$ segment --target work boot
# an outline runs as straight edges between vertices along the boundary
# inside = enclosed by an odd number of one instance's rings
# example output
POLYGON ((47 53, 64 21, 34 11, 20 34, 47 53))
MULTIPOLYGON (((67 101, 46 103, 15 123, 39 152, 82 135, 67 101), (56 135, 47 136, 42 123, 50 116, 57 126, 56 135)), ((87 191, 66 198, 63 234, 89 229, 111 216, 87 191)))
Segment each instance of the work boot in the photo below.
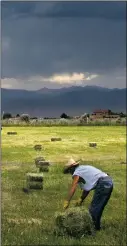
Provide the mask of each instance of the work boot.
POLYGON ((99 231, 100 230, 101 230, 100 222, 96 221, 94 221, 95 230, 99 231))

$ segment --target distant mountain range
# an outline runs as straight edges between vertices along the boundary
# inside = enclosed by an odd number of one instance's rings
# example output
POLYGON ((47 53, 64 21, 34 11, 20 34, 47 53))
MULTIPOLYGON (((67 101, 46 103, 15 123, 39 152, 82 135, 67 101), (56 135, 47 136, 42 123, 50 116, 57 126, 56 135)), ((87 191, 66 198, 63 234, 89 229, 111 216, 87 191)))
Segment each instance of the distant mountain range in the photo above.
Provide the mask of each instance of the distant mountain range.
POLYGON ((27 113, 31 116, 46 117, 59 117, 63 112, 71 116, 76 115, 80 115, 86 112, 89 113, 93 112, 96 109, 110 109, 116 112, 126 112, 126 95, 127 89, 111 89, 95 86, 87 86, 83 87, 79 86, 72 86, 72 87, 57 89, 53 89, 43 88, 39 90, 34 91, 7 89, 1 88, 1 96, 2 108, 1 106, 2 111, 12 113, 13 115, 18 114, 27 113))

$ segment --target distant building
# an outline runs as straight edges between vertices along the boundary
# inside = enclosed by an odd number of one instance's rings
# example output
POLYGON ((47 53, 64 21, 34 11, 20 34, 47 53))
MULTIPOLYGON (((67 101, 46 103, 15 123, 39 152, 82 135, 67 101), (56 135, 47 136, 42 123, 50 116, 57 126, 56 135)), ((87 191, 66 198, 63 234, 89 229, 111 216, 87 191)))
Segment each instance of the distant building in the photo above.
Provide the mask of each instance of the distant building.
POLYGON ((111 110, 107 109, 105 110, 101 109, 97 109, 99 110, 95 110, 92 114, 92 117, 95 118, 101 118, 110 117, 111 113, 111 110))
POLYGON ((120 117, 120 115, 116 113, 114 113, 110 110, 108 109, 104 110, 100 109, 99 110, 95 110, 91 115, 90 118, 94 119, 98 119, 101 118, 99 119, 106 118, 111 118, 114 119, 112 118, 116 119, 120 117))

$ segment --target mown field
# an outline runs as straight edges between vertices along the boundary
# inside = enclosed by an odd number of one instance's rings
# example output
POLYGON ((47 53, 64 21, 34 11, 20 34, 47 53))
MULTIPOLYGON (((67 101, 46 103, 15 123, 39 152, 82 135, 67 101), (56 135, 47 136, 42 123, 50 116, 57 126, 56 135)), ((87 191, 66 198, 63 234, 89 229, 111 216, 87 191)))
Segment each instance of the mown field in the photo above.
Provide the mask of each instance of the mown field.
MULTIPOLYGON (((9 245, 97 245, 126 245, 126 164, 121 164, 121 162, 126 162, 126 127, 122 126, 114 126, 100 127, 94 126, 88 127, 79 126, 77 127, 3 127, 2 134, 2 179, 1 183, 2 193, 2 246, 9 245), (82 159, 82 162, 93 165, 107 172, 112 176, 114 183, 114 190, 111 198, 103 213, 102 222, 102 230, 98 232, 93 236, 88 236, 79 240, 68 237, 55 237, 53 231, 55 222, 54 217, 55 213, 63 211, 63 203, 72 181, 71 176, 62 174, 64 164, 71 157, 78 159, 82 159), (34 162, 34 158, 41 155, 53 163, 48 173, 44 173, 44 190, 32 191, 28 194, 23 193, 22 189, 25 185, 26 178, 25 176, 27 172, 38 172, 34 162), (42 144, 45 149, 38 153, 32 148, 36 144, 42 144), (50 139, 55 136, 63 138, 61 142, 51 142, 50 139), (97 142, 97 148, 89 148, 89 142, 97 142), (7 135, 7 131, 17 131, 18 135, 7 135)), ((81 192, 78 188, 70 205, 71 207, 75 206, 75 202, 80 196, 81 192)), ((87 198, 83 205, 87 208, 92 198, 93 192, 87 198)))

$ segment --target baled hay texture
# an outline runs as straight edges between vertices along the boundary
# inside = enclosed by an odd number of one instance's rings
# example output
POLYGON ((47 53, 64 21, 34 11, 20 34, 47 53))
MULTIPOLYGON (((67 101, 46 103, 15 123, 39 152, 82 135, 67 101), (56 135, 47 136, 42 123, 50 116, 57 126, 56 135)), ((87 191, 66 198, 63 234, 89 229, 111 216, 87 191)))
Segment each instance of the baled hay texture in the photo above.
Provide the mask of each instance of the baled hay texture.
POLYGON ((98 145, 95 143, 89 143, 89 146, 92 147, 96 147, 98 145))
POLYGON ((7 132, 8 135, 17 135, 17 132, 7 132))
POLYGON ((43 157, 39 157, 35 158, 35 164, 36 164, 40 161, 45 161, 45 158, 43 157))
POLYGON ((39 161, 36 165, 36 167, 48 167, 50 165, 49 161, 39 161))
POLYGON ((27 188, 30 189, 43 189, 43 183, 41 182, 28 182, 27 184, 27 188))
POLYGON ((35 173, 28 173, 26 174, 28 183, 29 181, 42 182, 43 180, 43 174, 35 173))
POLYGON ((82 236, 93 234, 94 230, 92 219, 89 213, 89 212, 84 209, 80 208, 70 208, 72 209, 67 209, 65 212, 56 214, 55 219, 56 217, 56 223, 55 234, 58 235, 63 235, 61 236, 67 235, 72 236, 77 238, 84 237, 82 236))
POLYGON ((39 168, 39 172, 48 172, 49 170, 50 169, 46 166, 41 167, 39 168))

